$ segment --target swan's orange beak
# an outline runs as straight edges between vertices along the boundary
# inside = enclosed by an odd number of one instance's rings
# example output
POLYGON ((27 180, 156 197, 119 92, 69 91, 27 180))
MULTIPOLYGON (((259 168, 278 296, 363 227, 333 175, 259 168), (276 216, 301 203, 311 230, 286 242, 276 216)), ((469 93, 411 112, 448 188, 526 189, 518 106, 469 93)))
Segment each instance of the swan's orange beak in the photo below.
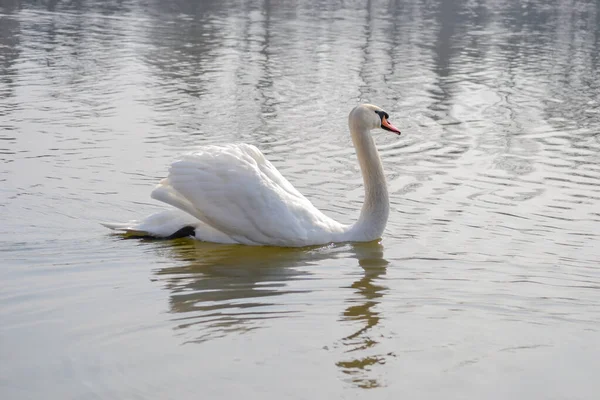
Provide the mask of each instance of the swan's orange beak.
POLYGON ((382 117, 381 120, 381 125, 382 129, 384 129, 398 134, 399 135, 401 134, 400 130, 393 125, 384 117, 382 117))

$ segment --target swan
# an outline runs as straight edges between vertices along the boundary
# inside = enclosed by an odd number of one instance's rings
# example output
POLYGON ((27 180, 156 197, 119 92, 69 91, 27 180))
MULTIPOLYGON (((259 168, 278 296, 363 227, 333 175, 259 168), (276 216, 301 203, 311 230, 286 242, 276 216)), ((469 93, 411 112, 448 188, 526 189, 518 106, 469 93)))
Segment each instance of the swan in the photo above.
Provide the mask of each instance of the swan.
POLYGON ((190 236, 202 241, 228 244, 265 245, 288 247, 298 247, 339 242, 368 242, 381 238, 387 222, 389 211, 388 191, 381 161, 370 131, 379 128, 398 134, 400 130, 390 123, 388 113, 375 105, 361 104, 352 109, 348 118, 348 124, 362 174, 365 192, 364 203, 357 221, 350 225, 341 224, 318 210, 311 202, 292 186, 255 146, 246 144, 208 145, 193 153, 185 155, 170 165, 168 176, 159 183, 151 193, 151 197, 175 207, 151 215, 143 220, 124 223, 102 223, 108 228, 135 236, 146 236, 169 239, 190 236))

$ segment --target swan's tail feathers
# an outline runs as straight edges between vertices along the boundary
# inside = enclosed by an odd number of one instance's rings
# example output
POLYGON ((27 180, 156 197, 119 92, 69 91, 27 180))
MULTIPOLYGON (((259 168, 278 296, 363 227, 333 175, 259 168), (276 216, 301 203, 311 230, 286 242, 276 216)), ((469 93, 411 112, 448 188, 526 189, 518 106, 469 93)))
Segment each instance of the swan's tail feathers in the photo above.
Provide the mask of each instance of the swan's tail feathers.
POLYGON ((129 236, 148 236, 150 233, 143 231, 138 230, 139 221, 130 221, 126 223, 104 222, 100 222, 100 224, 109 229, 116 231, 120 233, 124 233, 129 236))
POLYGON ((159 237, 154 235, 149 232, 143 231, 136 228, 136 225, 139 223, 136 221, 132 221, 128 223, 123 223, 101 222, 100 224, 118 233, 123 234, 128 238, 138 238, 155 237, 159 237))
POLYGON ((169 209, 151 215, 140 221, 130 221, 126 223, 100 223, 105 227, 125 234, 126 237, 144 238, 145 237, 172 239, 184 237, 195 236, 195 231, 199 221, 191 215, 177 209, 169 209))
POLYGON ((100 224, 109 229, 113 230, 122 231, 129 230, 130 223, 119 223, 105 222, 101 222, 100 224))

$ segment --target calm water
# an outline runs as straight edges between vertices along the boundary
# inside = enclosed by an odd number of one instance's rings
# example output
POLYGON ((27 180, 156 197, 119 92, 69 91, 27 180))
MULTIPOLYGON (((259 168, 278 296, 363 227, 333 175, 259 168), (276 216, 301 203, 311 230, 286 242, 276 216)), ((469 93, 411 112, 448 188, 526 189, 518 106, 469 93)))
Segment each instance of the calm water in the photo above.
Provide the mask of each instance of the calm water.
POLYGON ((224 1, 148 0, 48 2, 0 0, 0 397, 4 399, 232 399, 394 398, 421 399, 595 399, 600 389, 600 46, 600 3, 593 1, 417 1, 224 1), (128 240, 109 234, 97 221, 142 217, 160 208, 148 195, 176 155, 204 144, 240 141, 256 144, 303 194, 333 217, 348 223, 356 217, 362 201, 362 184, 346 124, 348 111, 357 103, 369 101, 385 108, 404 135, 376 134, 390 186, 392 213, 381 243, 286 249, 215 245, 186 240, 168 242, 128 240))

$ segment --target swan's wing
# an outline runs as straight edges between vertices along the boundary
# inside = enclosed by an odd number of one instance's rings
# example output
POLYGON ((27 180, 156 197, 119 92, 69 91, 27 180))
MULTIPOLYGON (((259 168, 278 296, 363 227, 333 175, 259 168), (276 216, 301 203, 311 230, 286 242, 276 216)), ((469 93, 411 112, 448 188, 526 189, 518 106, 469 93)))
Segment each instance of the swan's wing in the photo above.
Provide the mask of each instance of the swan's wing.
POLYGON ((256 147, 244 144, 234 144, 223 146, 206 146, 199 151, 185 156, 172 164, 167 178, 162 181, 152 193, 152 197, 184 210, 214 228, 228 235, 238 242, 250 244, 301 245, 328 242, 327 236, 337 232, 343 227, 320 212, 284 178, 256 147))

